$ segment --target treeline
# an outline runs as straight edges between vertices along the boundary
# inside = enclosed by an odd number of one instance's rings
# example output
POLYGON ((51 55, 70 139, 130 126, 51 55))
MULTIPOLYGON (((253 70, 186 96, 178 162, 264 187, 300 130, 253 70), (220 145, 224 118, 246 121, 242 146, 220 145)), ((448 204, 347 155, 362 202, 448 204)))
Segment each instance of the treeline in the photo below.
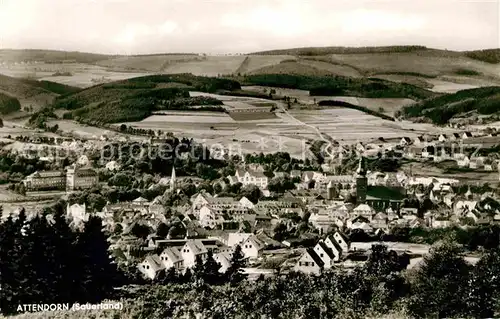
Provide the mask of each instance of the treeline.
POLYGON ((500 296, 500 283, 497 279, 500 274, 500 253, 498 249, 485 252, 476 265, 472 266, 466 262, 457 248, 451 245, 443 245, 435 247, 416 269, 405 270, 408 261, 383 246, 372 246, 370 257, 365 264, 350 271, 335 270, 331 271, 325 270, 318 276, 292 272, 274 277, 260 278, 253 282, 244 282, 239 285, 212 285, 206 284, 199 286, 172 284, 145 287, 129 296, 127 308, 133 309, 131 316, 146 318, 184 318, 188 316, 206 318, 247 318, 251 319, 274 318, 281 319, 318 318, 380 318, 388 315, 397 318, 459 318, 468 317, 485 318, 498 316, 500 309, 497 301, 500 296))
POLYGON ((424 46, 381 46, 377 47, 312 47, 298 48, 278 50, 264 51, 260 52, 252 53, 254 55, 287 55, 310 56, 334 54, 356 54, 379 53, 387 53, 410 52, 426 50, 428 49, 424 46))
POLYGON ((134 78, 122 81, 125 83, 153 83, 157 84, 164 83, 181 83, 189 86, 191 90, 213 93, 217 92, 219 90, 227 90, 232 91, 241 89, 241 85, 237 81, 229 79, 198 76, 186 73, 187 74, 158 75, 154 75, 134 78))
POLYGON ((202 96, 195 97, 187 97, 179 98, 172 100, 167 100, 161 101, 160 105, 156 108, 159 110, 198 110, 213 111, 224 112, 225 108, 220 106, 224 103, 217 99, 212 97, 202 96))
POLYGON ((54 82, 50 81, 43 80, 21 79, 20 81, 26 84, 38 87, 50 92, 62 95, 70 94, 78 92, 82 89, 81 88, 75 87, 54 82))
POLYGON ((9 114, 13 112, 19 111, 21 108, 19 100, 17 98, 4 94, 0 92, 0 113, 3 114, 9 114))
POLYGON ((0 241, 2 245, 0 252, 0 271, 2 290, 0 295, 1 313, 10 314, 17 312, 18 305, 26 304, 85 303, 96 303, 111 296, 114 286, 125 282, 109 257, 107 239, 102 230, 102 221, 97 217, 91 216, 85 224, 83 231, 75 231, 71 229, 65 218, 64 207, 60 205, 53 210, 46 209, 43 214, 36 215, 29 219, 23 209, 16 218, 10 216, 0 224, 0 241))
POLYGON ((78 121, 93 125, 141 120, 151 115, 153 111, 169 109, 176 110, 198 109, 190 107, 198 105, 206 105, 208 106, 200 109, 220 112, 224 110, 217 106, 223 104, 219 100, 203 97, 190 97, 189 90, 195 90, 205 92, 210 92, 240 90, 241 86, 237 81, 219 78, 200 77, 189 74, 178 74, 174 75, 155 75, 136 78, 99 85, 59 98, 53 103, 52 108, 72 110, 64 115, 64 119, 74 119, 78 121), (163 84, 180 84, 187 86, 182 88, 176 87, 157 88, 163 84), (216 105, 213 108, 208 105, 216 105))
POLYGON ((54 168, 51 164, 40 160, 36 158, 32 159, 20 156, 13 155, 10 151, 2 151, 0 154, 0 184, 3 184, 11 182, 19 182, 26 176, 33 173, 38 170, 48 170, 54 168))
POLYGON ((500 246, 500 227, 497 225, 484 225, 465 228, 461 228, 457 226, 437 229, 398 227, 393 228, 390 232, 386 234, 382 233, 377 235, 372 235, 356 230, 349 233, 348 234, 351 241, 360 242, 385 241, 386 242, 400 242, 420 244, 427 244, 431 245, 443 240, 450 240, 470 251, 476 251, 480 248, 487 249, 492 249, 500 246))
POLYGON ((466 56, 473 59, 489 63, 494 64, 500 63, 500 49, 486 49, 484 50, 479 50, 466 52, 466 56))
POLYGON ((409 84, 401 83, 397 83, 378 79, 352 78, 340 76, 311 76, 278 74, 259 74, 257 75, 249 75, 242 77, 242 82, 246 85, 255 85, 277 87, 295 89, 308 90, 311 96, 333 96, 337 95, 350 96, 355 96, 371 98, 409 98, 419 100, 434 96, 433 92, 409 84))
POLYGON ((28 124, 32 127, 42 129, 50 129, 56 131, 57 131, 57 127, 56 126, 55 130, 51 127, 47 126, 47 121, 49 121, 52 119, 56 119, 58 118, 56 114, 49 108, 44 108, 32 114, 28 121, 28 124))
POLYGON ((403 107, 397 116, 401 116, 406 118, 419 117, 423 116, 436 124, 445 124, 453 117, 460 114, 472 111, 476 111, 477 113, 486 115, 500 112, 500 87, 483 87, 481 88, 462 90, 452 94, 446 94, 433 98, 428 99, 415 104, 403 107))
POLYGON ((355 105, 348 103, 348 102, 332 100, 322 100, 324 101, 319 101, 318 105, 321 106, 338 106, 358 110, 368 114, 388 120, 392 121, 396 120, 392 117, 382 113, 375 111, 363 106, 355 105))

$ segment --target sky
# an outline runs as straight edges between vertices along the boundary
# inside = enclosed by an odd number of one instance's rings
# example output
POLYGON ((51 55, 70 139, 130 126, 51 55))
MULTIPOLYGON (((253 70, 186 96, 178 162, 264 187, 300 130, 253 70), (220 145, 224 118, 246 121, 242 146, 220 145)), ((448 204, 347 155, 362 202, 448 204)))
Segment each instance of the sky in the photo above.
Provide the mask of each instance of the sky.
POLYGON ((313 46, 368 46, 413 44, 449 50, 468 50, 500 47, 500 0, 283 0, 0 0, 0 48, 21 49, 25 48, 66 50, 118 54, 139 54, 171 52, 218 53, 245 53, 273 49, 313 46))

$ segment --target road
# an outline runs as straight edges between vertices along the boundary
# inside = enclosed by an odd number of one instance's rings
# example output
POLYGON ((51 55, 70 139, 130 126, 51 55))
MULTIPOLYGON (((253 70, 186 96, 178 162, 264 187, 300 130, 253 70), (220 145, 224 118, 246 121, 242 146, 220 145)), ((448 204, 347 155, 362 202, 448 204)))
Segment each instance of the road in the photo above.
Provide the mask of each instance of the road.
POLYGON ((313 129, 320 139, 328 143, 330 141, 324 137, 323 133, 316 127, 312 125, 306 123, 296 118, 291 114, 288 111, 285 105, 281 102, 277 102, 278 107, 282 110, 284 114, 286 114, 291 121, 303 126, 313 129))

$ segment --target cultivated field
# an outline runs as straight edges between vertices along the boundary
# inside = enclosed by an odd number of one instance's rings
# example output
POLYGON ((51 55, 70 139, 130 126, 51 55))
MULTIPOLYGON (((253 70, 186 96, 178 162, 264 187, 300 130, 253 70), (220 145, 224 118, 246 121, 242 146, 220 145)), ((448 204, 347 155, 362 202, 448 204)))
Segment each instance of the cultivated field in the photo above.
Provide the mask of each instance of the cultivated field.
POLYGON ((209 76, 226 75, 230 75, 235 73, 245 59, 245 56, 208 56, 201 59, 191 61, 166 64, 161 73, 171 74, 182 73, 191 73, 195 75, 209 76))
POLYGON ((18 63, 14 64, 0 64, 0 73, 9 76, 21 78, 27 78, 51 81, 72 86, 85 88, 100 83, 120 80, 135 77, 147 75, 150 72, 122 72, 114 71, 102 66, 77 63, 27 63, 25 64, 18 63))
POLYGON ((95 64, 115 70, 136 70, 154 72, 160 72, 167 66, 172 63, 179 63, 183 62, 200 60, 202 58, 195 54, 186 54, 170 55, 167 54, 163 55, 135 56, 128 56, 118 57, 106 60, 99 61, 95 64))
POLYGON ((364 98, 356 97, 334 96, 310 96, 308 91, 304 90, 294 89, 274 88, 262 86, 244 86, 242 89, 259 93, 268 92, 272 89, 276 90, 276 95, 281 96, 287 96, 292 98, 292 100, 296 98, 298 103, 303 104, 313 104, 325 100, 334 100, 347 102, 354 105, 363 106, 375 111, 381 111, 381 107, 384 109, 383 113, 391 115, 402 107, 416 102, 414 100, 402 98, 364 98))

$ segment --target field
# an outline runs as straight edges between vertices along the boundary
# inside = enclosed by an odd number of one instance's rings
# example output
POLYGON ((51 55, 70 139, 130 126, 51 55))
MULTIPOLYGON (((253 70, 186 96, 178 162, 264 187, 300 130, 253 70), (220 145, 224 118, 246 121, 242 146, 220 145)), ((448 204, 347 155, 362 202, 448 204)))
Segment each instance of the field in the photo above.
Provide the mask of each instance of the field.
MULTIPOLYGON (((407 122, 394 122, 382 119, 356 110, 343 108, 335 108, 320 110, 300 110, 292 109, 287 113, 279 109, 274 114, 270 112, 260 113, 249 112, 235 113, 231 114, 231 110, 246 108, 259 108, 259 102, 268 105, 270 101, 254 98, 236 97, 198 92, 191 92, 192 96, 206 95, 220 99, 231 115, 218 112, 179 111, 161 112, 166 115, 154 115, 138 122, 128 122, 124 124, 141 128, 159 130, 204 141, 209 144, 214 143, 229 145, 236 142, 243 151, 250 152, 267 152, 286 151, 297 157, 302 157, 306 148, 306 141, 319 138, 317 129, 335 139, 343 142, 370 141, 379 137, 390 138, 398 138, 402 136, 415 137, 424 133, 433 132, 438 132, 439 128, 430 125, 407 122)), ((271 101, 283 109, 281 102, 271 101)))
POLYGON ((134 70, 154 72, 160 72, 167 66, 172 63, 178 63, 202 59, 198 55, 192 54, 179 54, 171 55, 165 54, 167 55, 134 56, 123 56, 97 62, 97 65, 119 71, 120 70, 134 70))
POLYGON ((113 70, 102 66, 77 63, 39 63, 28 63, 22 64, 20 63, 0 64, 0 73, 9 76, 21 78, 26 78, 51 81, 59 83, 83 88, 104 82, 110 82, 150 74, 146 71, 138 72, 113 71, 113 70))
POLYGON ((367 98, 355 97, 333 96, 310 96, 308 91, 295 89, 274 88, 261 86, 243 86, 242 89, 244 90, 261 93, 268 92, 272 89, 276 90, 276 95, 281 96, 286 96, 291 97, 292 101, 296 98, 298 103, 303 104, 313 104, 325 100, 334 100, 347 102, 355 105, 364 106, 374 111, 380 111, 380 107, 384 109, 383 113, 391 115, 402 107, 414 103, 414 100, 401 98, 367 98))
POLYGON ((245 56, 209 56, 202 59, 184 62, 172 63, 168 64, 162 69, 162 73, 170 74, 183 73, 191 73, 195 75, 212 76, 234 74, 245 60, 245 56))

